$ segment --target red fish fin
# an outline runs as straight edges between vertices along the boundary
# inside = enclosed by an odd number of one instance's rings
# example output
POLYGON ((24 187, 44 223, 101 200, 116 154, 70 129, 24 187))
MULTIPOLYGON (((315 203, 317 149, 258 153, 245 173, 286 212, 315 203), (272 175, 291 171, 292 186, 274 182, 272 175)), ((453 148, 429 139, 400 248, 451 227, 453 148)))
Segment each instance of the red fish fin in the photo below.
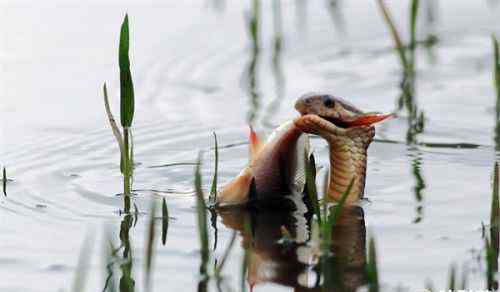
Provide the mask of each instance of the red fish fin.
POLYGON ((250 124, 250 132, 249 136, 250 148, 250 160, 252 160, 256 158, 262 147, 262 143, 261 140, 257 134, 254 130, 252 126, 250 124))

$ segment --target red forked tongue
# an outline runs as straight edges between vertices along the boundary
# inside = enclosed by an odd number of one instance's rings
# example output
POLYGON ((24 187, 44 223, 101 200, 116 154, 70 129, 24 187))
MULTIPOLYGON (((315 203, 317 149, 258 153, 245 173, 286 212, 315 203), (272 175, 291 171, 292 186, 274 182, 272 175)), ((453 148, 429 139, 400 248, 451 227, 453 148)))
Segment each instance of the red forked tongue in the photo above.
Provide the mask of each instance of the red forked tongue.
POLYGON ((350 121, 344 121, 345 124, 350 127, 359 126, 371 125, 378 122, 382 121, 393 116, 392 114, 384 114, 374 113, 372 114, 365 114, 350 121))

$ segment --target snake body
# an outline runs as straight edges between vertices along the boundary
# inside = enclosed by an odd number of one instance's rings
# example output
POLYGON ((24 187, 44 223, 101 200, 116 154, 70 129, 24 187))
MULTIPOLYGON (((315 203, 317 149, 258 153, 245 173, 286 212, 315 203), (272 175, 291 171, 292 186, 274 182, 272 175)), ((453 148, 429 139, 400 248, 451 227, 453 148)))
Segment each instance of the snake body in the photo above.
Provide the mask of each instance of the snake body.
POLYGON ((255 133, 251 133, 251 150, 252 156, 250 164, 233 180, 226 185, 218 195, 218 206, 229 205, 243 205, 253 200, 262 201, 275 201, 291 193, 303 192, 305 183, 305 166, 310 155, 309 142, 306 133, 319 135, 329 144, 330 160, 330 176, 327 197, 334 201, 339 201, 352 180, 353 184, 345 203, 352 204, 363 198, 366 176, 367 150, 375 134, 374 124, 391 116, 372 113, 364 113, 345 101, 330 95, 314 94, 307 94, 297 100, 295 107, 301 116, 283 125, 274 131, 266 143, 261 145, 255 137, 255 133))

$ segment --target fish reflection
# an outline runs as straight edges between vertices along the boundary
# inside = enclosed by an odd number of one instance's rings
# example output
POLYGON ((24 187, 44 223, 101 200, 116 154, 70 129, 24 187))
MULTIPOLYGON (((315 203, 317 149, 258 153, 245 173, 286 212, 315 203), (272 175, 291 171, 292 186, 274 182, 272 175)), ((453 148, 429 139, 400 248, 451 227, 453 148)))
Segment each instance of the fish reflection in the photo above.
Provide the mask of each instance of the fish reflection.
POLYGON ((312 239, 310 224, 311 213, 306 210, 305 204, 296 204, 294 211, 230 210, 224 210, 220 212, 223 225, 239 232, 242 239, 243 248, 249 251, 247 283, 252 287, 265 283, 274 283, 293 288, 293 291, 353 291, 366 283, 366 252, 365 248, 366 234, 363 209, 358 206, 345 207, 341 214, 333 231, 333 243, 331 249, 332 256, 322 256, 319 247, 319 243, 312 239), (291 240, 283 240, 283 234, 284 229, 291 240))

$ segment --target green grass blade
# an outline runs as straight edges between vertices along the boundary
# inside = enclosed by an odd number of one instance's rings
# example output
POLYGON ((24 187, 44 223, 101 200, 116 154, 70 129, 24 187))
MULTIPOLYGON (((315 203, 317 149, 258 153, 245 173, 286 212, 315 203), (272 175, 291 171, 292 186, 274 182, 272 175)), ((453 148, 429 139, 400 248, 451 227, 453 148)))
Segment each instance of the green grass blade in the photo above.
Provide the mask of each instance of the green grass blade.
POLYGON ((7 177, 6 168, 4 167, 3 166, 2 177, 3 193, 6 198, 7 196, 7 177))
POLYGON ((151 291, 151 281, 150 283, 151 276, 153 259, 154 251, 156 227, 155 226, 156 222, 155 218, 156 212, 156 200, 152 199, 150 210, 150 214, 146 245, 146 250, 145 273, 145 291, 151 291))
POLYGON ((399 33, 393 21, 389 11, 386 5, 385 4, 384 0, 377 0, 378 5, 381 11, 385 21, 387 24, 392 37, 401 62, 403 67, 406 70, 408 67, 409 62, 408 61, 405 53, 405 49, 399 33))
POLYGON ((498 269, 497 264, 494 262, 498 260, 495 256, 495 252, 494 248, 487 237, 485 237, 485 249, 486 271, 486 281, 488 290, 492 290, 493 291, 495 287, 495 275, 498 269))
POLYGON ((120 33, 119 54, 120 80, 120 93, 121 101, 120 105, 121 113, 120 115, 121 119, 121 125, 124 127, 130 127, 132 124, 134 113, 134 90, 132 78, 130 69, 129 50, 129 28, 128 15, 126 15, 122 24, 120 33))
POLYGON ((215 132, 213 132, 215 145, 215 150, 214 148, 215 155, 215 159, 214 174, 212 182, 211 190, 209 200, 209 202, 211 206, 215 204, 216 203, 217 195, 217 188, 218 168, 218 161, 219 157, 218 150, 218 145, 217 136, 215 132))
POLYGON ((134 143, 133 132, 131 128, 129 128, 129 139, 130 143, 129 158, 129 162, 130 172, 132 180, 133 180, 134 162, 134 143))
POLYGON ((307 189, 306 190, 313 209, 313 211, 321 225, 322 221, 318 197, 316 183, 316 167, 314 155, 311 154, 309 158, 306 162, 306 185, 307 189))
POLYGON ((75 271, 75 276, 71 292, 82 292, 85 290, 85 286, 87 278, 92 251, 92 244, 93 240, 91 236, 87 236, 85 239, 80 252, 77 264, 75 271))
POLYGON ((367 265, 367 278, 370 292, 378 292, 379 290, 379 280, 377 262, 377 257, 376 250, 375 241, 373 237, 372 236, 369 240, 368 256, 367 265))
POLYGON ((345 192, 343 193, 341 198, 339 202, 334 206, 333 212, 330 216, 328 226, 333 227, 336 223, 341 213, 343 207, 344 207, 346 200, 352 189, 355 178, 356 177, 353 177, 350 182, 345 192))
MULTIPOLYGON (((493 70, 494 74, 493 73, 494 79, 494 85, 496 90, 497 100, 497 111, 498 113, 498 109, 500 97, 500 51, 498 42, 495 36, 492 36, 493 47, 494 51, 494 66, 493 70)), ((497 115, 497 119, 499 118, 497 115)))
POLYGON ((497 228, 497 231, 500 226, 500 222, 499 221, 500 217, 499 214, 500 210, 499 193, 499 174, 498 163, 496 162, 494 166, 493 183, 492 200, 490 216, 490 227, 493 228, 497 228))
POLYGON ((260 47, 259 42, 259 34, 260 12, 260 0, 253 0, 252 3, 251 10, 251 14, 249 22, 249 26, 250 34, 252 40, 253 48, 254 53, 259 51, 260 47))
POLYGON ((165 198, 163 198, 162 203, 162 244, 165 245, 166 243, 167 236, 169 224, 169 213, 165 198))
POLYGON ((450 268, 449 278, 448 283, 448 289, 451 291, 455 291, 456 289, 456 269, 455 265, 451 265, 450 268))
POLYGON ((409 47, 411 55, 411 60, 410 58, 409 64, 410 68, 408 68, 407 72, 413 72, 415 68, 415 51, 417 43, 417 24, 418 14, 419 4, 419 0, 412 0, 411 5, 410 12, 411 10, 410 19, 410 42, 409 47))
POLYGON ((500 233, 499 234, 500 224, 500 218, 499 214, 500 210, 499 193, 499 174, 498 163, 496 162, 494 166, 493 177, 493 183, 492 200, 490 218, 490 241, 486 243, 486 247, 487 271, 488 271, 487 276, 488 289, 492 290, 496 290, 498 287, 498 283, 495 279, 495 275, 497 274, 498 270, 498 265, 500 233))
MULTIPOLYGON (((333 229, 338 219, 345 204, 346 200, 348 196, 351 191, 355 178, 354 176, 350 182, 346 190, 343 194, 339 202, 333 207, 328 214, 328 208, 325 207, 324 214, 325 219, 322 225, 320 222, 322 232, 321 241, 321 245, 323 253, 328 253, 332 242, 332 237, 333 229)), ((326 204, 323 205, 326 206, 326 204)))
POLYGON ((203 192, 202 188, 201 173, 200 175, 201 159, 202 154, 200 151, 198 158, 198 162, 195 171, 195 177, 196 203, 197 214, 198 230, 201 248, 201 259, 200 274, 206 275, 207 273, 206 266, 208 262, 209 256, 208 226, 207 221, 206 206, 203 192))
POLYGON ((136 204, 136 203, 133 204, 134 208, 134 212, 133 215, 134 213, 133 227, 135 227, 138 221, 139 215, 139 210, 136 204))
POLYGON ((417 39, 416 38, 417 26, 418 12, 419 4, 419 0, 412 0, 411 5, 410 12, 411 10, 410 21, 410 49, 413 50, 416 48, 417 39))
POLYGON ((220 261, 220 262, 217 266, 215 272, 215 276, 219 278, 223 269, 227 259, 234 245, 234 244, 236 237, 236 231, 233 231, 229 242, 220 261))
POLYGON ((123 138, 121 133, 117 125, 113 115, 110 108, 108 95, 106 83, 104 83, 103 88, 103 92, 105 108, 106 114, 114 136, 118 144, 120 151, 122 157, 124 152, 124 147, 123 138))

